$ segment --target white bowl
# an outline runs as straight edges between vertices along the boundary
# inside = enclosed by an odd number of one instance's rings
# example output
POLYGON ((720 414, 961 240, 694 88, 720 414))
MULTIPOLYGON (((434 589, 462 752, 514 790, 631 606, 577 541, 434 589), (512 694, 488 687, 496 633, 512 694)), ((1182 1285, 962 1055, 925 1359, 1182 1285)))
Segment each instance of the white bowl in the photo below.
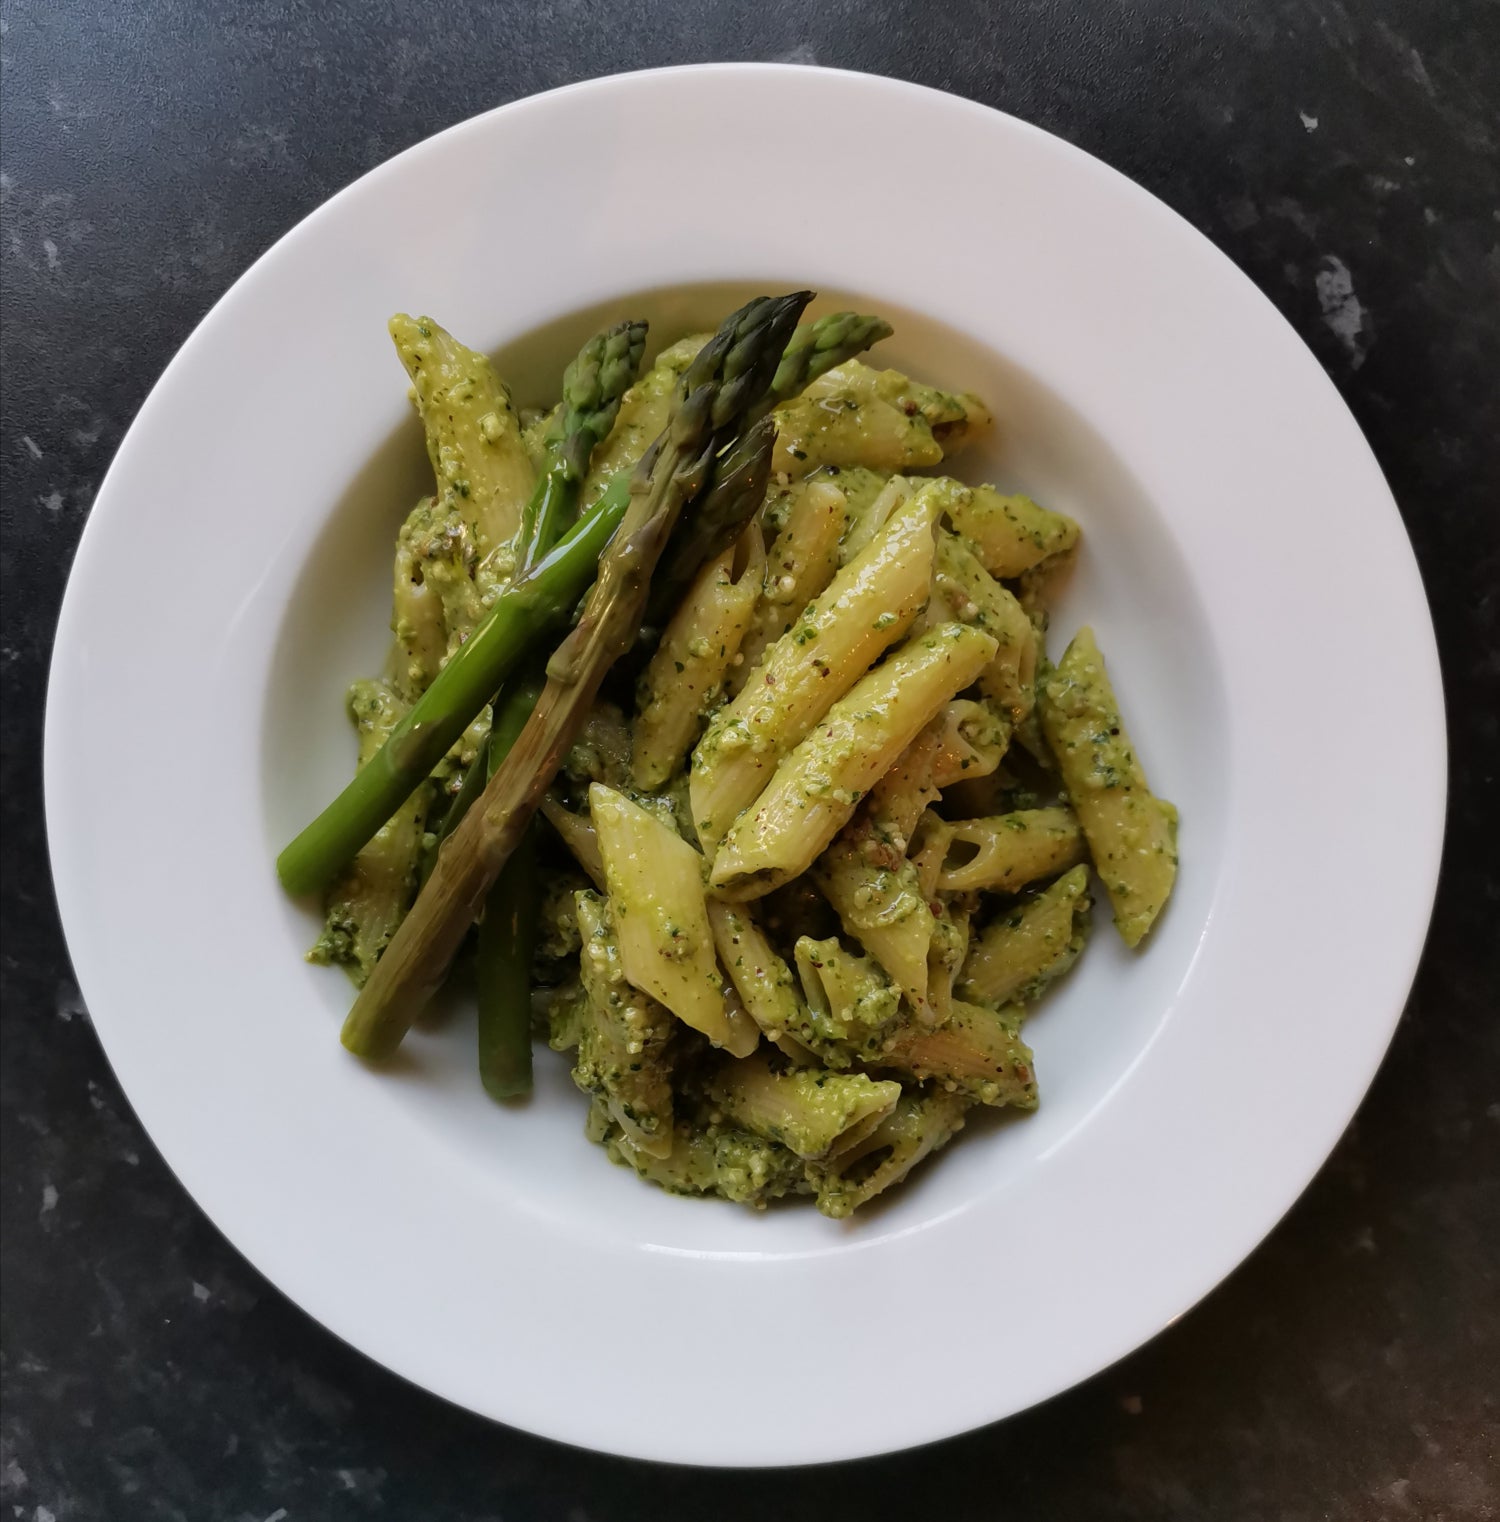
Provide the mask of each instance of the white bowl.
POLYGON ((170 1166, 231 1241, 309 1314, 389 1368, 471 1409, 551 1437, 617 1453, 717 1465, 846 1459, 919 1443, 1008 1415, 1108 1365, 1181 1315, 1244 1257, 1292 1203, 1338 1139, 1382 1057, 1415 969, 1435 888, 1444 801, 1444 725, 1433 635, 1411 549, 1375 461, 1328 379, 1269 304, 1212 246, 1155 199, 1077 149, 988 109, 901 83, 823 70, 733 65, 608 78, 517 103, 447 131, 364 177, 288 234, 225 295, 169 367, 124 441, 92 513, 67 592, 54 660, 44 759, 54 876, 78 978, 121 1084, 170 1166), (480 1092, 464 1012, 414 1034, 395 1073, 368 1071, 337 1044, 349 985, 301 960, 316 920, 277 890, 272 854, 344 781, 353 760, 340 694, 384 649, 392 532, 422 487, 424 454, 383 324, 395 309, 423 310, 497 355, 524 399, 540 399, 599 312, 652 316, 658 342, 714 319, 745 292, 804 284, 893 318, 885 361, 985 395, 1000 419, 992 451, 961 459, 961 474, 1018 484, 1083 523, 1083 562, 1054 621, 1054 655, 1078 622, 1096 625, 1153 784, 1182 807, 1182 871, 1176 898, 1142 955, 1127 955, 1107 931, 1031 1023, 1043 1102, 1036 1116, 972 1129, 881 1208, 851 1222, 665 1196, 610 1165, 581 1135, 583 1100, 544 1051, 535 1100, 503 1110, 480 1092))

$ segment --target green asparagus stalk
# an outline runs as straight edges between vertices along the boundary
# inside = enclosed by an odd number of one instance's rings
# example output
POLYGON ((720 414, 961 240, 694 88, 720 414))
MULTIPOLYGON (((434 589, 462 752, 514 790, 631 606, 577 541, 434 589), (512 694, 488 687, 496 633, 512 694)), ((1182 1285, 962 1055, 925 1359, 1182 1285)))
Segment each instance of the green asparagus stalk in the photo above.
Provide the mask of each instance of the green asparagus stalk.
POLYGON ((858 355, 893 332, 891 325, 881 318, 845 311, 830 314, 798 327, 783 354, 769 392, 751 415, 757 420, 715 464, 710 492, 678 526, 653 584, 647 618, 648 627, 660 628, 703 565, 721 553, 735 538, 764 500, 776 430, 765 414, 795 396, 820 375, 858 355))
POLYGON ((568 366, 563 378, 562 403, 547 435, 547 458, 521 520, 519 569, 528 569, 556 540, 576 514, 579 491, 594 449, 612 430, 623 395, 638 375, 643 355, 647 323, 629 319, 593 336, 568 366))
POLYGON ((539 923, 535 820, 528 827, 491 888, 479 926, 476 965, 479 1070, 483 1086, 492 1099, 503 1100, 517 1099, 532 1092, 531 968, 539 923))
POLYGON ((325 887, 434 768, 545 630, 564 621, 597 572, 599 559, 626 514, 630 504, 629 479, 622 479, 619 490, 609 490, 555 547, 499 596, 487 616, 453 655, 393 731, 385 745, 356 774, 340 795, 282 851, 276 863, 282 886, 294 894, 310 893, 325 887))
MULTIPOLYGON (((511 1099, 531 1091, 530 972, 539 911, 534 828, 530 828, 490 889, 479 924, 476 964, 479 1070, 485 1090, 496 1099, 511 1099)), ((513 680, 497 710, 486 753, 487 775, 492 777, 509 754, 535 708, 545 681, 539 668, 513 680)))
POLYGON ((441 981, 495 879, 519 843, 612 663, 631 646, 643 615, 651 576, 682 509, 703 489, 716 456, 766 394, 797 319, 812 295, 802 292, 779 298, 757 298, 728 319, 682 375, 666 429, 643 458, 632 479, 629 511, 599 564, 599 576, 579 622, 548 661, 548 681, 530 720, 479 800, 451 836, 428 882, 356 1000, 342 1031, 344 1046, 363 1057, 378 1058, 393 1054, 416 1016, 441 981))
POLYGON ((795 396, 819 376, 857 356, 894 332, 891 325, 879 317, 844 311, 826 315, 800 327, 787 347, 772 383, 766 405, 774 406, 795 396))
POLYGON ((663 627, 703 565, 716 557, 733 542, 764 502, 776 435, 775 423, 768 416, 750 427, 715 462, 710 487, 677 526, 652 582, 645 623, 654 630, 663 627))
MULTIPOLYGON (((530 1019, 530 968, 538 921, 534 830, 529 830, 489 892, 479 924, 476 964, 479 1067, 484 1089, 497 1100, 528 1094, 532 1086, 530 1019)), ((522 525, 522 566, 528 566, 544 553, 576 511, 578 495, 594 449, 612 429, 623 395, 639 373, 646 330, 645 322, 627 321, 593 337, 564 372, 562 405, 547 438, 548 460, 522 525)), ((499 768, 537 705, 544 679, 539 671, 512 682, 498 700, 486 756, 486 780, 499 768)), ((456 827, 474 800, 459 798, 444 834, 456 827)))

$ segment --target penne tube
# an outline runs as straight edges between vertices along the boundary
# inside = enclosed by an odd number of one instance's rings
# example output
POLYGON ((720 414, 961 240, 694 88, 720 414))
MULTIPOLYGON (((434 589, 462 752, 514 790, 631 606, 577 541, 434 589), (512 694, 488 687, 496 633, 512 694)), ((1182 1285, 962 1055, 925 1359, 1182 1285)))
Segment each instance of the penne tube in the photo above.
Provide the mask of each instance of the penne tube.
POLYGON ((840 1219, 902 1180, 923 1160, 946 1144, 964 1126, 964 1117, 972 1102, 965 1094, 938 1089, 905 1092, 891 1115, 856 1144, 815 1172, 818 1210, 829 1217, 840 1219))
POLYGON ((1019 1012, 1008 1015, 954 1000, 948 1021, 936 1030, 913 1025, 898 1031, 893 1042, 889 1042, 881 1064, 922 1079, 934 1079, 951 1092, 960 1092, 987 1106, 1034 1109, 1038 1100, 1032 1054, 1019 1035, 1019 1012))
POLYGON ((704 900, 701 855, 652 814, 601 783, 589 787, 590 811, 598 837, 620 951, 620 967, 631 984, 656 999, 681 1020, 736 1056, 748 1055, 759 1041, 759 1029, 743 1010, 727 1005, 704 900))
POLYGON ((604 865, 594 824, 590 817, 574 813, 566 808, 552 793, 545 795, 540 805, 540 811, 556 831, 564 845, 600 891, 606 891, 604 865))
POLYGON ((807 1025, 793 1033, 796 1039, 831 1066, 846 1067, 854 1060, 871 1060, 880 1053, 886 1035, 899 1016, 900 994, 872 959, 854 954, 833 937, 819 942, 802 936, 793 948, 797 971, 806 999, 807 1025))
POLYGON ((519 416, 488 358, 466 347, 430 318, 398 314, 390 319, 389 331, 412 384, 412 394, 426 434, 427 449, 441 497, 451 493, 462 499, 465 521, 473 526, 479 557, 508 572, 497 560, 510 553, 536 476, 522 441, 519 416))
POLYGON ((952 623, 913 640, 864 677, 825 716, 783 761, 761 796, 734 822, 715 856, 709 882, 717 896, 733 899, 755 898, 806 870, 850 817, 858 801, 888 769, 926 724, 994 658, 995 642, 981 630, 952 623))
POLYGON ((1078 524, 1064 515, 1044 509, 1024 495, 1002 493, 992 486, 965 488, 954 496, 947 515, 955 530, 971 543, 980 561, 992 577, 1003 579, 1018 577, 1049 558, 1070 552, 1080 540, 1078 524))
POLYGON ((812 871, 818 886, 838 914, 843 927, 883 969, 922 1018, 927 1018, 928 958, 933 932, 933 914, 922 894, 912 864, 866 824, 861 832, 858 820, 817 860, 812 871))
POLYGON ((638 686, 638 709, 633 728, 632 780, 638 789, 650 791, 662 787, 684 759, 697 735, 701 714, 715 699, 750 627, 764 577, 765 554, 759 526, 753 522, 739 540, 702 570, 668 624, 638 686))
POLYGON ((1087 868, 1081 865, 1071 869, 1035 897, 1001 912, 971 944, 957 987, 958 996, 969 1002, 993 1006, 1033 999, 1046 984, 1066 971, 1080 954, 1086 938, 1090 906, 1087 868))
POLYGON ((872 788, 869 806, 870 817, 889 834, 892 845, 905 852, 923 812, 937 802, 942 789, 962 780, 978 780, 994 772, 1005 754, 1009 727, 984 704, 970 699, 956 699, 946 705, 872 788))
POLYGON ((729 688, 735 693, 746 684, 766 649, 790 629, 800 612, 828 586, 839 566, 839 548, 849 518, 844 492, 827 477, 819 477, 793 487, 784 527, 779 532, 764 560, 764 581, 739 652, 741 658, 730 677, 729 688))
POLYGON ((627 982, 610 904, 598 895, 581 889, 575 898, 582 943, 580 966, 584 1000, 567 1003, 553 1031, 552 1043, 569 1042, 578 1046, 573 1076, 579 1088, 598 1097, 619 1126, 642 1151, 661 1158, 671 1151, 673 1128, 673 1096, 665 1050, 673 1028, 672 1016, 664 1007, 627 982))
POLYGON ((706 906, 718 958, 747 1013, 765 1035, 787 1055, 801 1061, 807 1051, 787 1033, 806 1026, 806 1014, 793 970, 772 946, 746 906, 709 899, 706 906))
POLYGON ((590 1139, 602 1143, 613 1160, 635 1171, 639 1177, 677 1195, 717 1194, 734 1202, 762 1207, 768 1199, 811 1190, 806 1177, 807 1165, 787 1148, 735 1125, 710 1125, 695 1129, 680 1124, 664 1157, 641 1150, 613 1121, 612 1117, 596 1103, 590 1114, 586 1132, 590 1139))
MULTIPOLYGON (((395 637, 389 661, 392 685, 406 702, 414 702, 437 674, 448 654, 448 628, 440 590, 422 574, 411 538, 404 525, 397 542, 393 579, 393 607, 391 625, 395 637)), ((433 499, 428 497, 419 502, 408 523, 432 509, 433 499)))
MULTIPOLYGON (((850 522, 840 552, 840 564, 847 564, 859 555, 896 512, 898 508, 912 496, 919 482, 896 474, 889 478, 874 495, 859 510, 851 512, 850 522)), ((838 478, 842 483, 854 472, 842 471, 838 478)), ((863 472, 862 477, 878 478, 871 472, 863 472)), ((850 488, 845 487, 847 502, 850 488)))
POLYGON ((958 904, 950 901, 938 904, 938 911, 934 915, 933 935, 929 946, 928 969, 928 1007, 924 1024, 937 1025, 948 1019, 953 1006, 953 986, 968 953, 970 913, 958 904))
POLYGON ((897 498, 888 501, 886 495, 893 479, 884 473, 861 467, 850 467, 822 472, 808 479, 827 479, 844 493, 847 519, 844 537, 839 546, 838 563, 843 567, 859 553, 889 517, 897 502, 910 495, 913 486, 905 480, 897 498))
POLYGON ((776 470, 793 476, 825 467, 860 467, 889 472, 934 465, 993 421, 984 403, 970 393, 951 393, 923 384, 895 370, 878 370, 856 359, 837 367, 810 384, 798 397, 777 409, 778 443, 773 465, 776 470))
POLYGON ((937 822, 933 828, 933 839, 941 844, 943 855, 935 886, 942 892, 961 893, 978 889, 1014 893, 1031 881, 1059 874, 1085 858, 1085 841, 1076 815, 1068 808, 1051 807, 1013 811, 1003 815, 952 822, 937 822))
POLYGON ((925 488, 903 505, 861 554, 840 571, 824 592, 768 650, 742 691, 715 716, 693 754, 690 781, 692 815, 700 840, 711 853, 740 813, 762 791, 782 757, 792 750, 881 654, 909 628, 928 595, 933 557, 933 527, 947 494, 942 489, 925 488))
POLYGON ((1042 726, 1087 839, 1090 854, 1112 904, 1116 927, 1127 946, 1135 947, 1148 932, 1172 891, 1177 868, 1177 809, 1151 792, 1134 746, 1123 722, 1108 674, 1090 628, 1081 629, 1043 686, 1042 726))
POLYGON ((935 547, 934 602, 944 604, 953 618, 976 625, 994 637, 999 648, 994 660, 979 679, 978 687, 1016 727, 1023 724, 1034 708, 1037 643, 1036 630, 1021 603, 992 577, 969 546, 959 538, 940 529, 935 547))
POLYGON ((892 1112, 901 1094, 900 1084, 891 1080, 876 1080, 860 1073, 839 1073, 820 1068, 792 1067, 777 1072, 764 1053, 720 1065, 705 1083, 706 1098, 734 1122, 763 1137, 783 1145, 805 1160, 820 1160, 854 1146, 892 1112))
POLYGON ((855 359, 833 369, 807 386, 800 395, 776 409, 778 436, 772 465, 776 472, 795 477, 823 467, 861 467, 888 472, 938 465, 944 454, 930 422, 917 405, 907 408, 909 381, 894 371, 880 372, 855 359))
POLYGON ((947 822, 929 808, 920 818, 911 836, 910 856, 924 897, 932 901, 938 893, 938 880, 942 871, 947 849, 947 822))
POLYGON ((686 337, 660 352, 652 366, 625 392, 612 430, 594 452, 580 495, 581 511, 585 511, 596 502, 616 475, 634 468, 665 425, 670 414, 673 395, 679 379, 708 340, 708 333, 686 337))

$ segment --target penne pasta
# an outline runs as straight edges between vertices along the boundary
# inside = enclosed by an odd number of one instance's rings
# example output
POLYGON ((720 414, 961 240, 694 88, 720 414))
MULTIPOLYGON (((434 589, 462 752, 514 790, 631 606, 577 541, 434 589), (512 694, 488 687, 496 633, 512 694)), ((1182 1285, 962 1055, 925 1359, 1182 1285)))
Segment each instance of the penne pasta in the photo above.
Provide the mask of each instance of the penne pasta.
POLYGON ((703 568, 669 623, 637 687, 637 714, 633 729, 632 781, 638 789, 654 790, 666 783, 685 757, 697 735, 702 713, 714 702, 751 626, 764 575, 765 553, 758 526, 752 523, 736 544, 703 568))
POLYGON ((920 818, 911 838, 910 855, 922 893, 929 900, 935 899, 947 852, 948 840, 948 823, 929 808, 920 818))
POLYGON ((988 409, 974 395, 949 393, 918 382, 895 370, 879 370, 853 359, 811 383, 797 399, 777 409, 778 443, 773 465, 777 471, 795 475, 830 466, 896 471, 934 465, 992 422, 988 409))
POLYGON ((871 663, 908 629, 928 595, 934 547, 933 528, 947 493, 928 487, 904 504, 860 555, 840 571, 824 592, 767 652, 741 693, 715 716, 693 754, 690 778, 691 810, 699 838, 709 852, 715 848, 738 815, 762 791, 778 763, 858 680, 871 663))
POLYGON ((1173 889, 1177 867, 1177 809, 1152 794, 1134 746, 1123 722, 1108 674, 1090 628, 1079 630, 1058 666, 1044 684, 1041 720, 1065 786, 1088 840, 1089 850, 1113 906, 1116 928, 1128 946, 1135 947, 1150 929, 1173 889))
POLYGON ((678 380, 708 339, 708 334, 695 334, 673 344, 659 353, 651 369, 625 392, 612 430, 595 452, 580 495, 584 510, 593 505, 616 475, 634 468, 666 423, 678 380))
POLYGON ((943 459, 943 451, 926 416, 915 405, 908 412, 903 387, 911 384, 895 372, 880 372, 855 360, 831 370, 806 388, 800 397, 776 409, 778 435, 772 469, 794 477, 827 466, 857 466, 887 472, 933 466, 943 459))
POLYGON ((951 1092, 960 1092, 987 1106, 1033 1109, 1038 1101, 1031 1049, 1019 1038, 1019 1012, 1010 1015, 954 1000, 948 1021, 934 1030, 912 1024, 897 1032, 882 1060, 884 1064, 923 1080, 934 1079, 951 1092))
POLYGON ((973 1102, 965 1095, 938 1088, 905 1092, 890 1116, 852 1148, 844 1152, 826 1168, 814 1171, 819 1211, 839 1220, 887 1189, 901 1182, 922 1160, 945 1145, 963 1127, 965 1114, 973 1102))
POLYGON ((580 964, 584 1002, 566 1005, 554 1030, 554 1040, 571 1041, 578 1047, 573 1074, 577 1086, 601 1099, 613 1119, 640 1149, 659 1158, 670 1152, 673 1129, 673 1094, 665 1051, 674 1025, 669 1011, 627 981, 610 903, 593 892, 579 890, 576 901, 582 944, 580 964))
POLYGON ((944 605, 952 618, 974 624, 995 638, 998 648, 995 659, 979 678, 978 687, 1015 726, 1023 724, 1034 708, 1037 643, 1036 630, 1019 601, 990 575, 972 549, 960 538, 940 529, 935 549, 934 602, 944 605))
POLYGON ((540 805, 540 811, 556 831, 565 846, 600 891, 606 891, 604 864, 593 820, 588 815, 577 814, 566 808, 552 793, 545 795, 540 805))
POLYGON ((928 960, 935 920, 910 862, 892 840, 863 811, 814 864, 813 878, 836 912, 844 928, 883 969, 922 1019, 930 1018, 928 1003, 928 960))
POLYGON ((933 934, 929 948, 927 1024, 937 1025, 948 1019, 953 1005, 953 986, 968 952, 970 916, 966 908, 950 899, 940 905, 940 912, 935 913, 933 934))
MULTIPOLYGON (((880 501, 892 479, 882 472, 856 466, 843 468, 831 468, 804 479, 827 480, 838 486, 845 498, 847 520, 844 536, 839 547, 838 564, 844 565, 854 558, 889 516, 893 502, 882 510, 877 518, 871 521, 876 503, 880 501)), ((911 493, 909 485, 901 498, 911 493)))
POLYGON ((767 788, 730 828, 714 859, 709 881, 717 896, 740 899, 758 897, 806 870, 850 817, 855 806, 928 722, 993 659, 996 642, 980 630, 952 623, 913 640, 858 682, 783 760, 767 788))
POLYGON ((413 399, 424 426, 428 452, 442 499, 461 507, 461 518, 472 527, 480 559, 493 562, 506 575, 522 513, 536 476, 522 441, 518 412, 488 359, 460 343, 430 318, 397 314, 388 327, 411 381, 413 399))
POLYGON ((759 1040, 758 1026, 743 1012, 727 1005, 704 900, 701 855, 649 811, 598 782, 589 789, 590 811, 599 841, 624 976, 636 987, 651 995, 684 1022, 736 1056, 748 1055, 759 1040))
MULTIPOLYGON (((851 509, 851 517, 840 551, 840 564, 847 564, 861 552, 892 517, 900 506, 910 498, 921 483, 919 479, 911 479, 898 475, 886 479, 873 472, 862 472, 865 477, 883 482, 878 491, 859 509, 851 509)), ((855 472, 845 470, 837 478, 842 482, 855 472)), ((845 488, 846 502, 850 501, 849 489, 845 488)))
POLYGON ((835 938, 816 941, 802 936, 794 948, 795 963, 806 999, 806 1025, 793 1032, 797 1040, 832 1067, 845 1068, 856 1060, 873 1060, 881 1053, 887 1035, 898 1019, 900 994, 871 959, 853 954, 835 938))
POLYGON ((804 1162, 789 1150, 742 1127, 724 1125, 678 1126, 666 1156, 656 1156, 642 1149, 614 1122, 609 1112, 596 1104, 590 1116, 587 1135, 604 1146, 611 1159, 634 1170, 639 1177, 672 1193, 688 1195, 716 1194, 732 1201, 762 1207, 768 1199, 810 1191, 804 1162))
POLYGON ((821 1160, 852 1148, 893 1112, 902 1091, 899 1082, 878 1080, 861 1073, 840 1073, 821 1068, 785 1067, 778 1071, 764 1053, 718 1066, 705 1085, 705 1096, 729 1119, 760 1136, 783 1145, 803 1160, 821 1160))
POLYGON ((393 687, 407 703, 414 702, 437 674, 448 654, 448 624, 438 584, 427 579, 417 546, 406 529, 409 524, 432 513, 433 497, 421 499, 398 536, 394 569, 392 627, 394 642, 388 664, 393 687))
POLYGON ((870 798, 870 815, 891 835, 891 843, 904 852, 924 811, 938 800, 941 790, 963 780, 980 780, 997 770, 1008 742, 1008 727, 986 705, 967 698, 951 701, 918 736, 874 786, 870 798))
POLYGON ((800 612, 828 586, 838 568, 840 544, 847 524, 847 505, 843 491, 824 475, 792 487, 784 527, 780 530, 764 560, 764 582, 739 653, 742 658, 730 678, 729 689, 735 693, 743 687, 767 648, 788 631, 800 612))
POLYGON ((1013 893, 1033 881, 1060 873, 1085 858, 1085 843, 1078 819, 1069 808, 1050 807, 1014 811, 1005 815, 936 824, 933 835, 943 848, 943 861, 935 883, 940 891, 959 893, 977 889, 1013 893))
POLYGON ((548 451, 547 438, 550 430, 563 409, 560 402, 550 409, 534 408, 523 408, 520 414, 522 442, 534 471, 540 473, 545 465, 548 451))
POLYGON ((1088 869, 1080 865, 1071 869, 1031 900, 1000 912, 971 945, 956 988, 960 997, 968 1002, 992 1006, 1033 1000, 1045 985, 1066 971, 1081 953, 1088 929, 1088 869))
MULTIPOLYGON (((921 813, 939 798, 939 789, 966 775, 980 776, 997 766, 1005 743, 1005 726, 982 704, 959 698, 946 705, 871 790, 869 798, 812 869, 815 881, 839 916, 845 930, 864 946, 902 991, 919 1018, 932 1023, 940 1017, 929 997, 929 963, 937 922, 929 901, 933 894, 905 853, 921 813)), ((951 982, 950 969, 939 991, 937 1007, 944 1005, 951 982)))
POLYGON ((1078 525, 1065 515, 1044 509, 1024 495, 1002 493, 992 486, 965 488, 954 496, 947 513, 955 530, 972 544, 982 564, 992 577, 1004 579, 1017 577, 1050 558, 1070 552, 1080 539, 1078 525))
POLYGON ((796 978, 786 961, 774 950, 746 907, 709 899, 706 906, 718 958, 745 1009, 765 1036, 790 1055, 800 1056, 797 1046, 787 1047, 788 1033, 806 1026, 806 1011, 798 994, 796 978))

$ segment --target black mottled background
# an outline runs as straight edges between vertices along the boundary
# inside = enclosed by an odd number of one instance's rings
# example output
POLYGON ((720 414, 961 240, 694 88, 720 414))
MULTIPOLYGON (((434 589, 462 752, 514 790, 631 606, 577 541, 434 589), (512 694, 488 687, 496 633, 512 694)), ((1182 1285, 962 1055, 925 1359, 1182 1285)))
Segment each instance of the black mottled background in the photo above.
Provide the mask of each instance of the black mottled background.
MULTIPOLYGON (((3 723, 3 1441, 0 1518, 37 1522, 305 1522, 381 1516, 430 1522, 888 1518, 1223 1519, 1227 1522, 1473 1522, 1500 1516, 1500 1009, 1495 775, 1500 694, 1500 469, 1500 7, 1495 0, 910 0, 648 0, 398 4, 300 0, 6 0, 0 42, 3 335, 3 723), (655 1469, 573 1452, 466 1416, 409 1388, 322 1332, 240 1260, 185 1197, 141 1132, 102 1057, 70 973, 50 893, 40 802, 40 740, 48 654, 68 563, 105 466, 152 382, 204 312, 260 251, 332 192, 399 149, 463 117, 521 95, 616 69, 709 59, 781 59, 901 75, 1002 107, 1096 153, 1171 203, 1244 268, 1296 326, 1347 397, 1393 484, 1432 594, 1446 673, 1453 755, 1449 850, 1427 959, 1387 1064, 1333 1160, 1270 1240, 1205 1304, 1133 1358, 1037 1411, 924 1451, 827 1470, 730 1474, 655 1469)), ((933 1346, 935 1380, 964 1349, 933 1346)), ((100 737, 100 786, 108 786, 109 735, 100 737)), ((1390 692, 1389 723, 1403 722, 1403 693, 1390 692)))

